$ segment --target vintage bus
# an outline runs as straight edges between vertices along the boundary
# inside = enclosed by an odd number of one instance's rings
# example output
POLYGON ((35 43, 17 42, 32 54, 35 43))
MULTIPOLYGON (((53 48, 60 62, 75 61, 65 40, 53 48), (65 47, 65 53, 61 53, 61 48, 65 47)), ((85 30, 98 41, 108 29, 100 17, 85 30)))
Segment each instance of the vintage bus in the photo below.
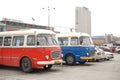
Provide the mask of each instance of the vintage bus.
POLYGON ((78 63, 83 64, 87 61, 89 60, 93 60, 94 59, 94 55, 95 51, 94 46, 92 41, 91 36, 85 33, 81 33, 71 32, 69 33, 61 33, 57 34, 58 39, 59 43, 61 46, 63 56, 63 60, 66 64, 71 65, 78 63))
POLYGON ((40 68, 49 69, 55 64, 61 64, 62 62, 62 55, 60 46, 58 44, 57 37, 56 39, 56 34, 52 31, 40 29, 27 29, 25 30, 12 31, 4 32, 0 32, 0 65, 10 66, 14 66, 19 67, 25 72, 29 72, 33 71, 34 68, 40 68))

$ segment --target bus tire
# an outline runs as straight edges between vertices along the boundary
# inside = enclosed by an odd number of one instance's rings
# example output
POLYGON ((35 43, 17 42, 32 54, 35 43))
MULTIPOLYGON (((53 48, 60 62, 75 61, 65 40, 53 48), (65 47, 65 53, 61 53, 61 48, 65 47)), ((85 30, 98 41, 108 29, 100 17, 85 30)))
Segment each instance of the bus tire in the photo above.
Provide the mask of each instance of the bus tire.
POLYGON ((51 69, 53 65, 47 65, 45 66, 44 67, 45 70, 50 70, 51 69))
POLYGON ((23 71, 28 73, 33 71, 32 66, 32 64, 29 58, 25 57, 24 57, 21 62, 21 68, 23 71))
POLYGON ((66 56, 65 60, 67 65, 74 65, 76 61, 74 56, 70 54, 66 56))

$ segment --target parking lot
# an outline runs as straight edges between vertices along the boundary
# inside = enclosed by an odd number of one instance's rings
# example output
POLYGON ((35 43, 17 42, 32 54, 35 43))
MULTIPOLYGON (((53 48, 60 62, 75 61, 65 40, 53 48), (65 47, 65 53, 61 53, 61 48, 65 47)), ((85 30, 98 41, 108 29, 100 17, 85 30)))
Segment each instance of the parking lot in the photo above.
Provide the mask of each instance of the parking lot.
POLYGON ((51 70, 47 71, 40 69, 41 70, 36 70, 32 73, 26 73, 22 72, 19 68, 11 67, 0 66, 0 80, 68 80, 66 79, 71 80, 120 80, 120 54, 114 53, 115 55, 114 54, 114 59, 108 61, 92 62, 87 62, 86 64, 82 65, 78 64, 73 66, 63 65, 59 65, 61 66, 57 65, 53 66, 51 70))

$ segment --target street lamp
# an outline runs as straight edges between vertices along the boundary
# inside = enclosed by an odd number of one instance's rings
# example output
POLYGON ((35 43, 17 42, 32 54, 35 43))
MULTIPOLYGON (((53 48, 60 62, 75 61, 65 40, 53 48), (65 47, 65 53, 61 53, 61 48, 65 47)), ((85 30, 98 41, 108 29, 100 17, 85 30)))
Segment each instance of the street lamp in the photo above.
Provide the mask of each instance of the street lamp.
MULTIPOLYGON (((50 25, 50 10, 53 9, 55 10, 55 8, 50 8, 50 6, 47 7, 48 13, 48 28, 50 25)), ((47 8, 42 8, 43 10, 47 8)))

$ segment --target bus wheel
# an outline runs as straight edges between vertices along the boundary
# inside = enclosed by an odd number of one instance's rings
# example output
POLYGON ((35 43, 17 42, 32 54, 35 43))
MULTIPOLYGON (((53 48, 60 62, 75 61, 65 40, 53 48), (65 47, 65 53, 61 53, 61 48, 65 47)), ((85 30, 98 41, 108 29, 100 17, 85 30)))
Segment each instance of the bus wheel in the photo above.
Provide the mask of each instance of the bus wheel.
POLYGON ((75 63, 75 59, 73 55, 67 55, 65 59, 67 65, 74 65, 75 63))
POLYGON ((26 57, 22 59, 21 63, 21 67, 24 72, 32 72, 33 68, 32 70, 32 64, 29 58, 26 57))
POLYGON ((47 65, 45 66, 44 67, 45 70, 50 70, 51 69, 53 65, 47 65))

